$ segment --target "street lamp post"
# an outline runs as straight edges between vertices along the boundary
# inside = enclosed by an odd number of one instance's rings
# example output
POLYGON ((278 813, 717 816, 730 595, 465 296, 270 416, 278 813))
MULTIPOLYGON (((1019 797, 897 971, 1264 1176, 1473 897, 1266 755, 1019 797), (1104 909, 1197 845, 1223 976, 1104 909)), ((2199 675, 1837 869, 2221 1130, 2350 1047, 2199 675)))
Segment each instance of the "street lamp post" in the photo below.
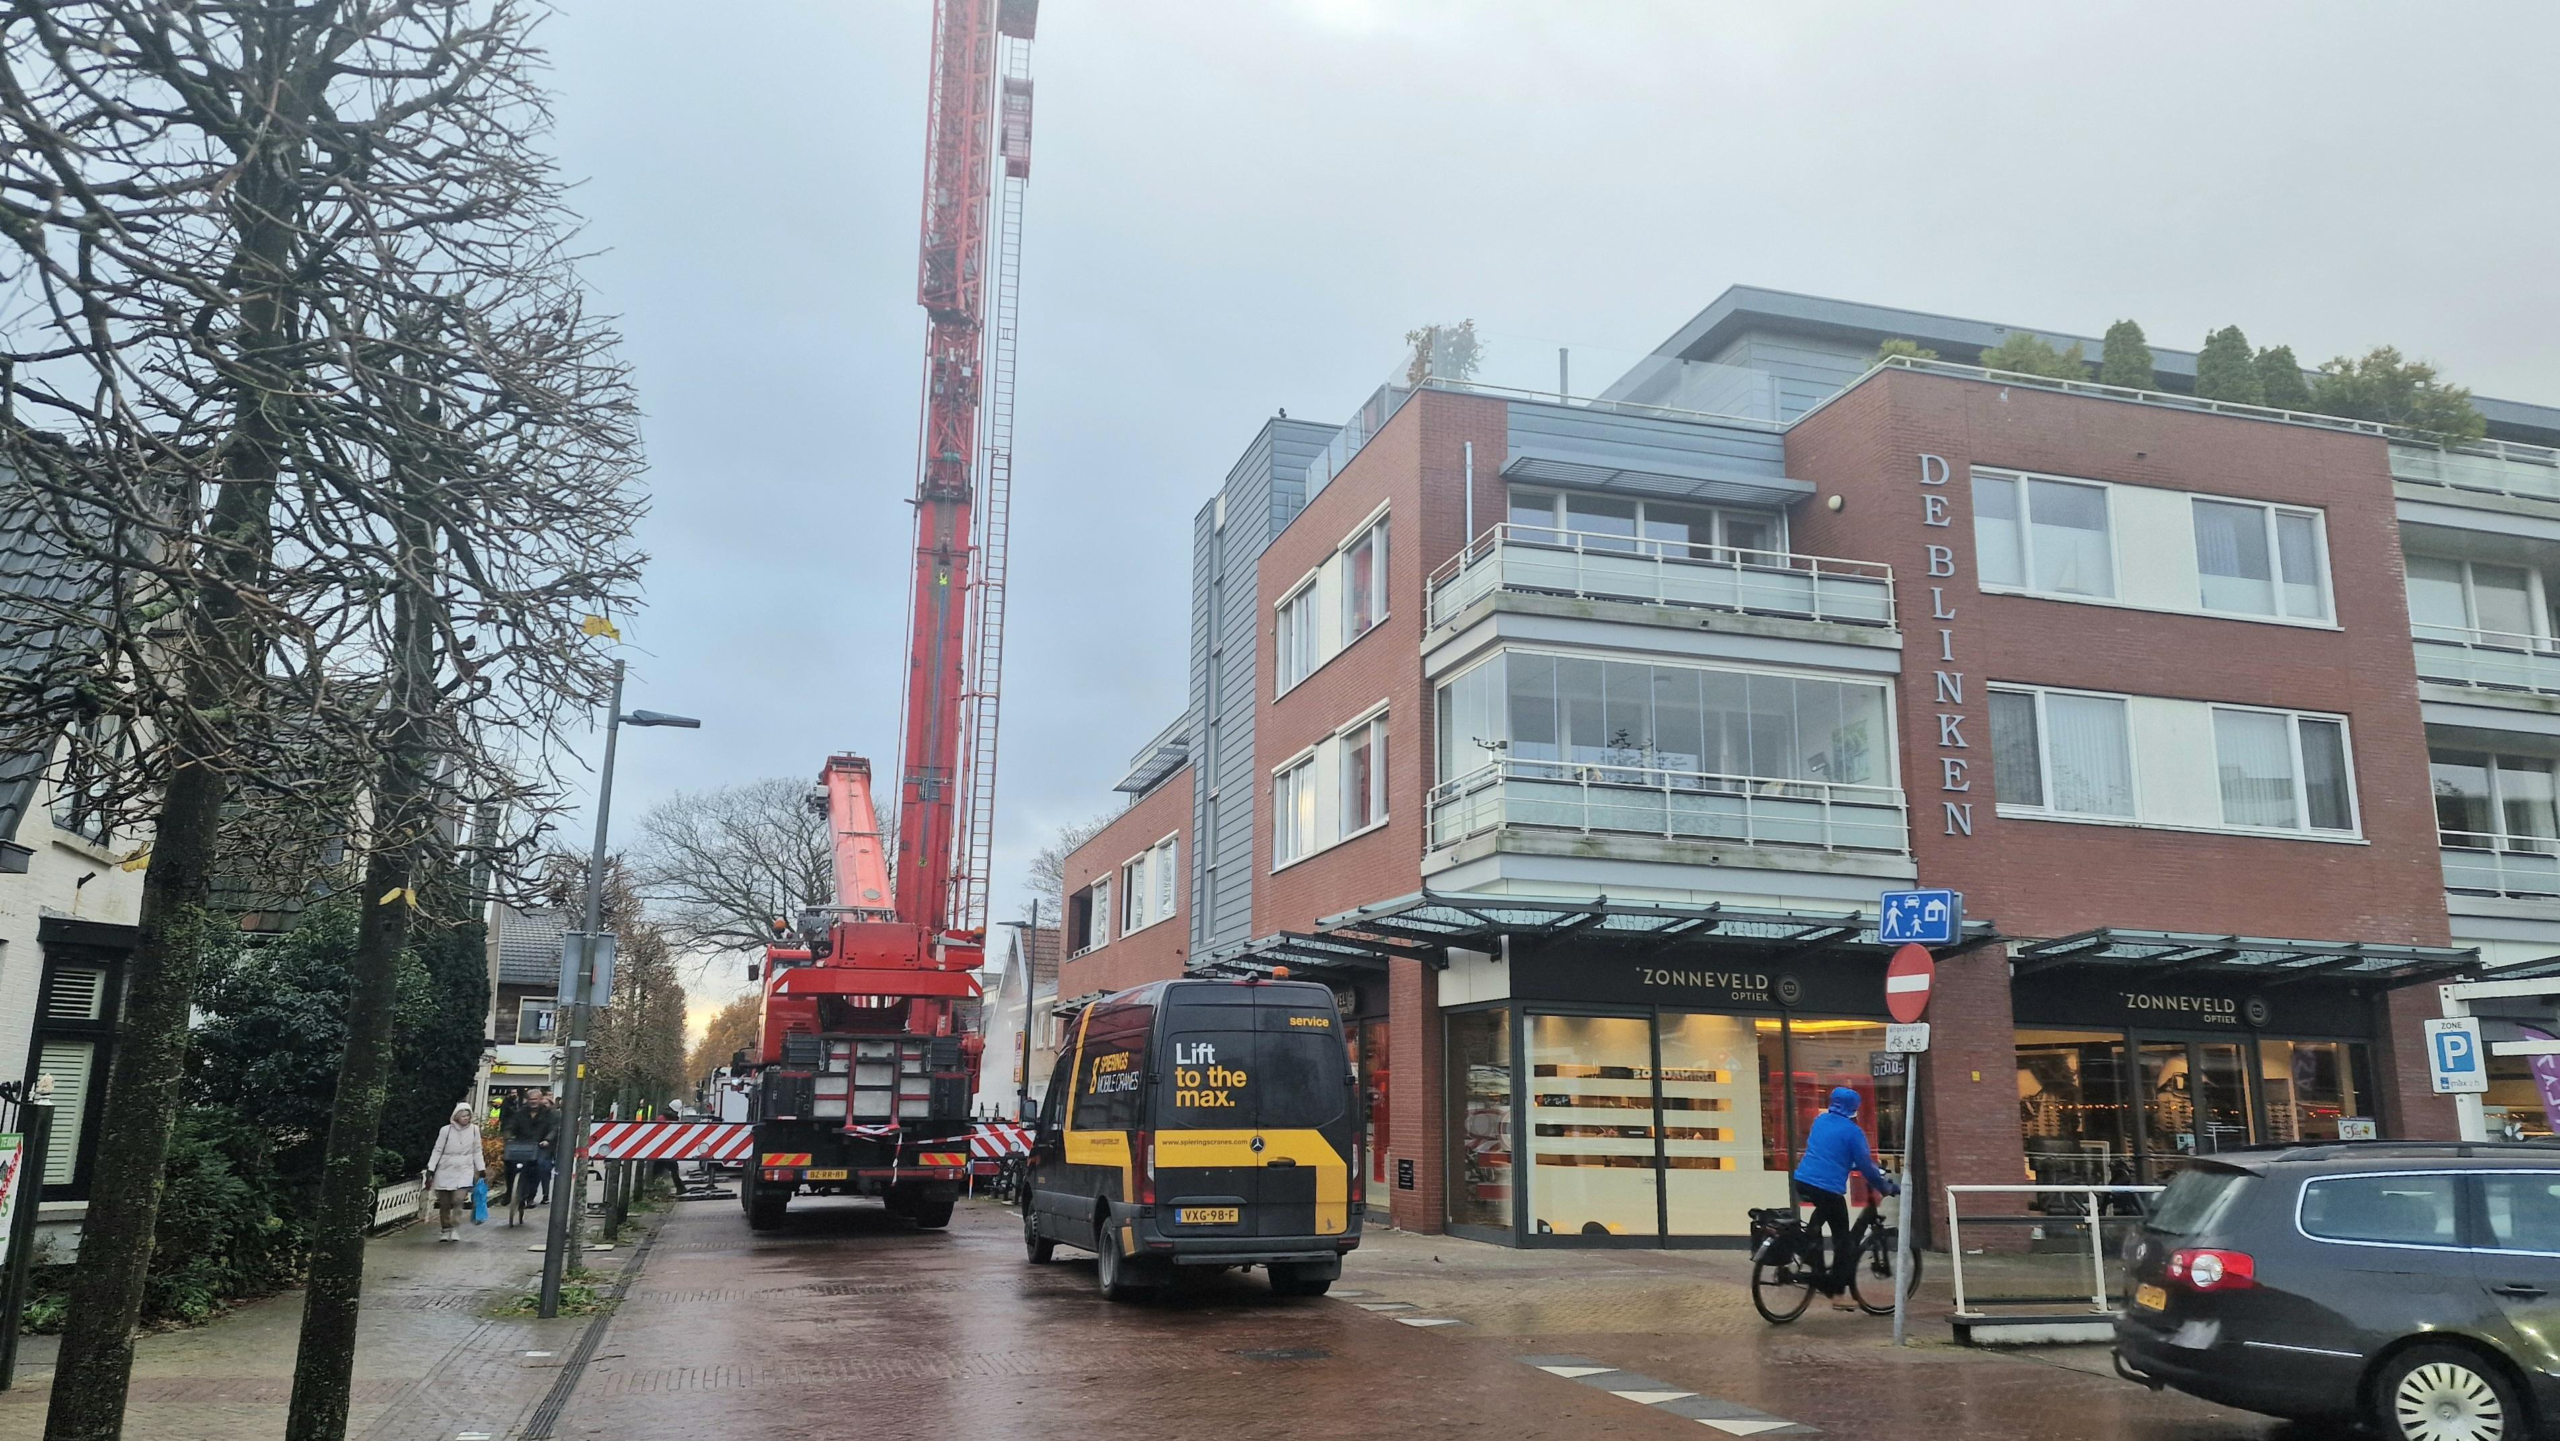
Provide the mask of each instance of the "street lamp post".
POLYGON ((1019 1043, 1019 1072, 1017 1102, 1017 1121, 1029 1121, 1028 1097, 1032 1079, 1030 1062, 1034 991, 1036 987, 1036 940, 1040 902, 1036 895, 1030 902, 1029 919, 1024 922, 1004 922, 1007 927, 1017 930, 1023 962, 1023 1023, 1019 1043))
POLYGON ((544 1319, 557 1315, 574 1211, 578 1208, 585 1156, 584 1083, 595 962, 600 948, 603 871, 606 861, 611 794, 619 728, 623 725, 699 729, 698 719, 644 710, 621 712, 625 665, 617 659, 612 688, 606 744, 598 781, 596 830, 585 893, 584 936, 572 939, 582 953, 572 972, 574 995, 561 997, 567 1015, 566 1061, 562 1100, 563 1128, 568 1144, 571 1173, 565 1188, 555 1183, 547 1231, 538 1313, 544 1319))

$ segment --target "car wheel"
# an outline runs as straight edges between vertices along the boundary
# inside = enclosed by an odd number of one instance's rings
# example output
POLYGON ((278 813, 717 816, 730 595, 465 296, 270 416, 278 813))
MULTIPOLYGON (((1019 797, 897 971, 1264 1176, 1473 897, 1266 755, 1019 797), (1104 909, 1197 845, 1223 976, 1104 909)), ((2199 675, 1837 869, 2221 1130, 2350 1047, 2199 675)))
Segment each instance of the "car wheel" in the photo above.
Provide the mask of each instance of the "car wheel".
POLYGON ((2405 1441, 2519 1441, 2527 1435, 2526 1420, 2514 1387, 2498 1369, 2470 1350, 2447 1346, 2419 1346, 2397 1356, 2383 1369, 2374 1393, 2375 1422, 2384 1436, 2405 1441))

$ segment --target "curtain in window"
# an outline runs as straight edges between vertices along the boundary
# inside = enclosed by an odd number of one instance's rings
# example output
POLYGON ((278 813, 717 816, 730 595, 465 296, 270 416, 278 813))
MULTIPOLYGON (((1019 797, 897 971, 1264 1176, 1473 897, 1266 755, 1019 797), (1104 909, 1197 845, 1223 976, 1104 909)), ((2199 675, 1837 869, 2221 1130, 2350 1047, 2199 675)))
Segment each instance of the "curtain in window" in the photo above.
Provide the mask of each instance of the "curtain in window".
POLYGON ((2553 763, 2547 759, 2507 756, 2496 757, 2496 788, 2507 849, 2548 853, 2555 851, 2555 837, 2560 837, 2560 816, 2555 816, 2555 791, 2553 763))
POLYGON ((2277 542, 2282 569, 2284 612, 2289 617, 2320 620, 2328 619, 2325 561, 2317 520, 2313 516, 2279 512, 2276 517, 2277 542))
POLYGON ((2411 619, 2418 635, 2455 640, 2469 630, 2462 562, 2413 554, 2407 559, 2406 584, 2411 619))
POLYGON ((2030 694, 1994 691, 1990 693, 1991 732, 1998 803, 2026 807, 2042 807, 2045 803, 2035 713, 2035 698, 2030 694))
POLYGON ((2024 586, 2025 576, 2018 481, 2008 476, 1976 475, 1972 480, 1978 581, 1987 585, 2024 586))
POLYGON ((2126 707, 2121 699, 2049 693, 2044 697, 2053 784, 2052 808, 2066 813, 2128 817, 2134 814, 2126 707))
POLYGON ((2471 570, 2473 602, 2480 631, 2495 633, 2484 638, 2493 644, 2521 644, 2533 631, 2527 572, 2518 568, 2473 563, 2471 570))
POLYGON ((2201 583, 2201 603, 2208 609, 2259 615, 2276 614, 2275 582, 2266 533, 2265 509, 2200 499, 2193 502, 2197 559, 2201 583))
POLYGON ((2030 482, 2030 515, 2035 589, 2059 594, 2112 597, 2114 592, 2106 492, 2101 488, 2038 479, 2030 482))
POLYGON ((2293 829, 2300 825, 2296 809, 2294 764, 2287 717, 2261 712, 2216 710, 2215 718, 2218 766, 2225 824, 2236 826, 2293 829))
POLYGON ((2308 824, 2315 829, 2344 831, 2354 829, 2342 725, 2333 721, 2302 718, 2297 721, 2304 769, 2304 794, 2308 824))

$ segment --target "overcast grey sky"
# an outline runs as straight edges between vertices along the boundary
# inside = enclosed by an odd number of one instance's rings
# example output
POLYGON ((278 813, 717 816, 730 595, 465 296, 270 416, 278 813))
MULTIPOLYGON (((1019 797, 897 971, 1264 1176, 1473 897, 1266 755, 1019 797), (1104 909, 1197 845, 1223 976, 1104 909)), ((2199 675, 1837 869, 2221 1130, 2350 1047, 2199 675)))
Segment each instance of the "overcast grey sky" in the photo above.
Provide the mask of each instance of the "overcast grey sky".
MULTIPOLYGON (((2128 315, 2177 349, 2226 322, 2317 359, 2393 342, 2485 395, 2560 403, 2559 169, 2560 7, 2537 5, 1430 3, 1414 0, 1047 0, 1033 57, 1038 113, 1024 261, 1013 583, 999 824, 997 916, 1021 915, 1023 862, 1058 825, 1105 809, 1131 752, 1184 706, 1191 517, 1271 410, 1335 420, 1385 374, 1411 325, 1471 317, 1511 354, 1642 352, 1735 282, 2091 334, 2128 315)), ((568 0, 544 33, 556 66, 558 146, 599 254, 586 274, 623 326, 648 420, 650 608, 624 625, 636 660, 631 704, 702 715, 705 729, 628 736, 615 809, 629 821, 673 790, 815 771, 830 749, 864 752, 892 776, 924 320, 913 299, 930 11, 925 0, 568 0)))

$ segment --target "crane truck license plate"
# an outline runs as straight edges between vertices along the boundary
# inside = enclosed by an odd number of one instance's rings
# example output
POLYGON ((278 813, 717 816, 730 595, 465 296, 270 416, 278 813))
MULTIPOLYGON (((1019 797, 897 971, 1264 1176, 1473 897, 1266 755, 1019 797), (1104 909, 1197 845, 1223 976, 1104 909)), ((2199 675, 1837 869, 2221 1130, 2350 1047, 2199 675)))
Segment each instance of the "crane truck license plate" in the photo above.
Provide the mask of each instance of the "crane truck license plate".
POLYGON ((848 1179, 848 1170, 844 1168, 816 1168, 804 1171, 804 1179, 808 1181, 842 1181, 848 1179))
POLYGON ((1180 1207, 1176 1218, 1179 1224, 1190 1225, 1236 1225, 1240 1219, 1240 1207, 1180 1207))

